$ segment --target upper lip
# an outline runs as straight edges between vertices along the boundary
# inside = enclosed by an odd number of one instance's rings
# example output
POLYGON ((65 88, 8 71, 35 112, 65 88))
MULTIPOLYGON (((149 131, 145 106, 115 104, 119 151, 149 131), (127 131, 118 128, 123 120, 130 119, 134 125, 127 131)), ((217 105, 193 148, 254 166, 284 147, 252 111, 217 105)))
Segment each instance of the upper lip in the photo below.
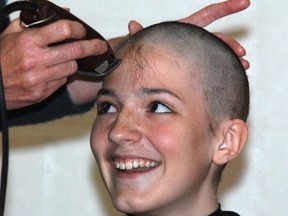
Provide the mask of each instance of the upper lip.
POLYGON ((158 159, 153 159, 142 155, 136 154, 113 154, 111 157, 112 160, 116 159, 114 158, 120 159, 125 161, 128 160, 132 159, 130 160, 140 159, 148 161, 160 162, 159 161, 158 159))

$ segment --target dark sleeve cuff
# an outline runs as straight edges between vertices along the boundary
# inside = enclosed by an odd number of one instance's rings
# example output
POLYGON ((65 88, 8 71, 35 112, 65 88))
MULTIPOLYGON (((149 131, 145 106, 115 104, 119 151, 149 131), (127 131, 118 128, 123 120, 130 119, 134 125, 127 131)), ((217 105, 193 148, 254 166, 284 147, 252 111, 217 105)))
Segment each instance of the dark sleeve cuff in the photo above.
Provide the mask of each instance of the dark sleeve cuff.
POLYGON ((55 93, 47 99, 38 104, 35 104, 28 107, 9 111, 7 111, 8 121, 8 126, 18 126, 22 125, 42 123, 53 120, 58 119, 65 116, 83 113, 89 111, 95 104, 95 102, 91 102, 84 105, 79 106, 75 106, 71 100, 68 92, 65 86, 60 89, 55 93))

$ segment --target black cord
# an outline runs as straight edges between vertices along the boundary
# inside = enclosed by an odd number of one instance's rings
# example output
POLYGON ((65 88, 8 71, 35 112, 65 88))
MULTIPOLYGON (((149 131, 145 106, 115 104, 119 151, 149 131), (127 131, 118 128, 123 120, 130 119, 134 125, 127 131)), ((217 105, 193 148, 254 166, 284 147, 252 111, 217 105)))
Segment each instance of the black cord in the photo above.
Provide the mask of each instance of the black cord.
POLYGON ((2 73, 0 68, 0 110, 1 114, 0 115, 1 119, 2 139, 2 161, 1 178, 0 199, 0 216, 4 216, 5 203, 7 186, 8 172, 9 152, 9 135, 7 121, 6 109, 6 105, 4 91, 2 79, 2 73))
POLYGON ((3 13, 6 13, 3 15, 8 16, 12 13, 16 11, 24 10, 28 10, 37 11, 38 9, 38 5, 35 3, 27 1, 18 1, 14 2, 8 5, 3 9, 3 13))
MULTIPOLYGON (((2 132, 2 165, 1 174, 0 197, 0 216, 3 216, 4 214, 6 196, 7 186, 8 174, 9 152, 9 135, 7 121, 7 115, 5 97, 2 77, 1 66, 0 64, 0 125, 2 132)), ((25 9, 28 10, 37 10, 37 4, 31 2, 25 1, 19 1, 10 4, 5 7, 4 9, 0 10, 0 30, 3 30, 7 23, 7 18, 12 12, 25 9)), ((0 50, 1 48, 1 42, 0 44, 0 50)))
POLYGON ((16 11, 25 10, 37 11, 38 9, 38 5, 35 3, 27 1, 17 1, 12 3, 11 3, 4 8, 0 11, 0 30, 4 30, 4 26, 6 25, 5 19, 12 13, 16 11))
MULTIPOLYGON (((5 97, 2 77, 1 66, 0 64, 0 125, 2 132, 2 164, 1 173, 0 196, 0 216, 3 216, 4 214, 6 196, 7 186, 8 175, 9 153, 9 136, 7 120, 7 115, 5 97)), ((0 10, 0 31, 3 30, 7 23, 7 18, 12 12, 25 9, 28 10, 37 10, 37 4, 25 1, 20 1, 9 4, 4 9, 0 10)), ((1 42, 0 44, 0 51, 1 49, 1 42)))

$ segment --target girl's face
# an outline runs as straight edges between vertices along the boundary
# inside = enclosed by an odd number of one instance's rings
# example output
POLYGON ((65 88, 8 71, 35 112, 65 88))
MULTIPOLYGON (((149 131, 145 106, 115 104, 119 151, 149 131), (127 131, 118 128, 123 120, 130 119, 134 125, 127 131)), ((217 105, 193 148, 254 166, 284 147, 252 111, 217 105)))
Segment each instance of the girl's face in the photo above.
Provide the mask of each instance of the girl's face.
POLYGON ((211 177, 210 168, 213 155, 213 148, 211 144, 211 134, 205 104, 200 90, 196 85, 185 64, 181 59, 169 54, 165 50, 158 48, 152 52, 143 54, 140 60, 130 56, 125 56, 120 66, 112 73, 106 77, 97 99, 98 115, 93 126, 91 138, 91 145, 105 183, 114 204, 117 209, 125 213, 149 215, 183 215, 198 202, 206 196, 211 177))

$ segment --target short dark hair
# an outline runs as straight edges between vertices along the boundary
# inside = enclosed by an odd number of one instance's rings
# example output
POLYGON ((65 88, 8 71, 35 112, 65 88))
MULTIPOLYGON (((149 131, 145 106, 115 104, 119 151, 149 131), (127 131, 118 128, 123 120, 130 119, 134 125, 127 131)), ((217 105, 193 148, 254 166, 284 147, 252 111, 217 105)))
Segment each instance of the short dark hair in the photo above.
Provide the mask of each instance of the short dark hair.
POLYGON ((231 119, 238 118, 246 121, 249 111, 249 85, 246 73, 238 57, 228 45, 216 36, 202 28, 189 24, 177 22, 165 22, 153 25, 146 28, 129 37, 118 49, 117 53, 119 52, 126 51, 139 53, 145 44, 155 44, 164 48, 172 52, 189 63, 193 69, 198 68, 197 73, 190 71, 198 84, 203 91, 204 100, 207 105, 207 111, 211 128, 214 133, 219 122, 224 118, 229 118, 231 119))

